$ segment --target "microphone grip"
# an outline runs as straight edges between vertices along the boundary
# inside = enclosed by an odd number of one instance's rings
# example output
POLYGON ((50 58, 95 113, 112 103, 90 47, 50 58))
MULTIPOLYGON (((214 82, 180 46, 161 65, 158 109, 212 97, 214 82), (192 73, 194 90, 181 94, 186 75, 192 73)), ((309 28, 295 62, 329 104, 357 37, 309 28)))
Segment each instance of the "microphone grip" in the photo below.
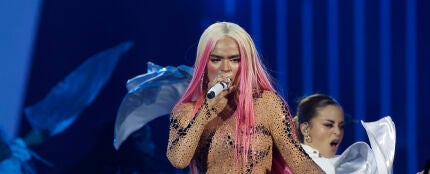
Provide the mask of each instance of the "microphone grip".
POLYGON ((227 83, 221 82, 216 83, 209 91, 208 90, 207 97, 210 99, 214 98, 216 96, 222 91, 228 88, 228 87, 227 83))

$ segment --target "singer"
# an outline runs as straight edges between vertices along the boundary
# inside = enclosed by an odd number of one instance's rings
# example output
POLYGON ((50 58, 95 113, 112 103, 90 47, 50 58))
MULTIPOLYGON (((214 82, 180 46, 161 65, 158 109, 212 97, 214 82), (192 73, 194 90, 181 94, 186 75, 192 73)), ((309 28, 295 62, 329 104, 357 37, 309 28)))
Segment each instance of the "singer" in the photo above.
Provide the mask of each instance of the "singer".
POLYGON ((173 166, 180 168, 190 167, 192 173, 301 173, 324 173, 302 149, 294 129, 294 124, 286 102, 277 94, 270 81, 269 76, 260 60, 252 39, 248 33, 238 25, 230 22, 218 22, 209 26, 202 34, 198 44, 193 77, 185 93, 173 109, 170 121, 170 130, 167 151, 167 156, 173 166), (214 92, 213 98, 207 95, 209 91, 214 92), (220 89, 216 86, 231 83, 220 89))

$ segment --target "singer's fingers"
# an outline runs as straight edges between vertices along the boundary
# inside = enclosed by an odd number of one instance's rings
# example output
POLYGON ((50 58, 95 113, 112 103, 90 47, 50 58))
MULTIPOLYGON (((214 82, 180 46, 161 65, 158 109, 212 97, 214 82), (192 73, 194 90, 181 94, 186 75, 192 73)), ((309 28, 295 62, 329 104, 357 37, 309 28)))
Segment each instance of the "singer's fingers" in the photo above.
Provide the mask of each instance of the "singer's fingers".
POLYGON ((235 90, 236 90, 236 86, 234 85, 230 85, 230 86, 227 90, 229 93, 235 90))
POLYGON ((235 86, 230 86, 227 90, 223 90, 216 95, 212 98, 209 98, 208 96, 207 100, 209 108, 213 108, 217 113, 219 113, 224 110, 228 103, 227 95, 228 95, 233 92, 235 92, 236 88, 235 86))
POLYGON ((221 78, 218 80, 228 83, 231 81, 230 76, 229 74, 222 74, 222 76, 221 74, 219 78, 221 78))
POLYGON ((208 87, 209 89, 213 87, 214 85, 220 81, 221 81, 221 78, 218 74, 213 80, 208 83, 208 87))
POLYGON ((227 99, 225 96, 229 93, 227 90, 224 90, 221 92, 213 98, 212 99, 208 99, 207 101, 210 108, 214 108, 219 111, 222 111, 226 105, 228 100, 227 99))
POLYGON ((208 87, 209 89, 213 87, 216 83, 221 82, 229 83, 231 82, 230 77, 230 75, 226 74, 218 74, 214 80, 213 80, 208 83, 208 87))

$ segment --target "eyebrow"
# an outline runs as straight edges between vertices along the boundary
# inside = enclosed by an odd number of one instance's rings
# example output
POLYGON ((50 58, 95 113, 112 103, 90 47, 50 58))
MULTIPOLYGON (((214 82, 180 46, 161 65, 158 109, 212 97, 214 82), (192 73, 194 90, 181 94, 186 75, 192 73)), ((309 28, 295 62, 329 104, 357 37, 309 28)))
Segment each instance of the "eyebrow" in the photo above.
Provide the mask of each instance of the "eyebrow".
MULTIPOLYGON (((225 58, 223 56, 215 55, 216 54, 211 54, 210 57, 221 58, 219 59, 225 58)), ((228 59, 237 58, 239 57, 240 59, 240 55, 238 53, 237 55, 233 55, 228 57, 228 59)))
MULTIPOLYGON (((327 121, 334 124, 335 122, 335 121, 328 119, 324 119, 324 121, 327 121)), ((338 122, 341 124, 345 123, 344 122, 343 120, 342 122, 338 122)))

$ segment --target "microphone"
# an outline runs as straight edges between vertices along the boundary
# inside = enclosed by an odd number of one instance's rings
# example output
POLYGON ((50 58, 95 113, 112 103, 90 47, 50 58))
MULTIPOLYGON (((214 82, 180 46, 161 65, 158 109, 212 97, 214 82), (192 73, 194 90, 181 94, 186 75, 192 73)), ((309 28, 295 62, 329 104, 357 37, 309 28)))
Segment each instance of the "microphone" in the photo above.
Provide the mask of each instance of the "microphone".
POLYGON ((216 96, 222 91, 228 89, 230 85, 230 83, 223 82, 219 82, 217 83, 208 91, 207 96, 210 99, 214 98, 216 96))

